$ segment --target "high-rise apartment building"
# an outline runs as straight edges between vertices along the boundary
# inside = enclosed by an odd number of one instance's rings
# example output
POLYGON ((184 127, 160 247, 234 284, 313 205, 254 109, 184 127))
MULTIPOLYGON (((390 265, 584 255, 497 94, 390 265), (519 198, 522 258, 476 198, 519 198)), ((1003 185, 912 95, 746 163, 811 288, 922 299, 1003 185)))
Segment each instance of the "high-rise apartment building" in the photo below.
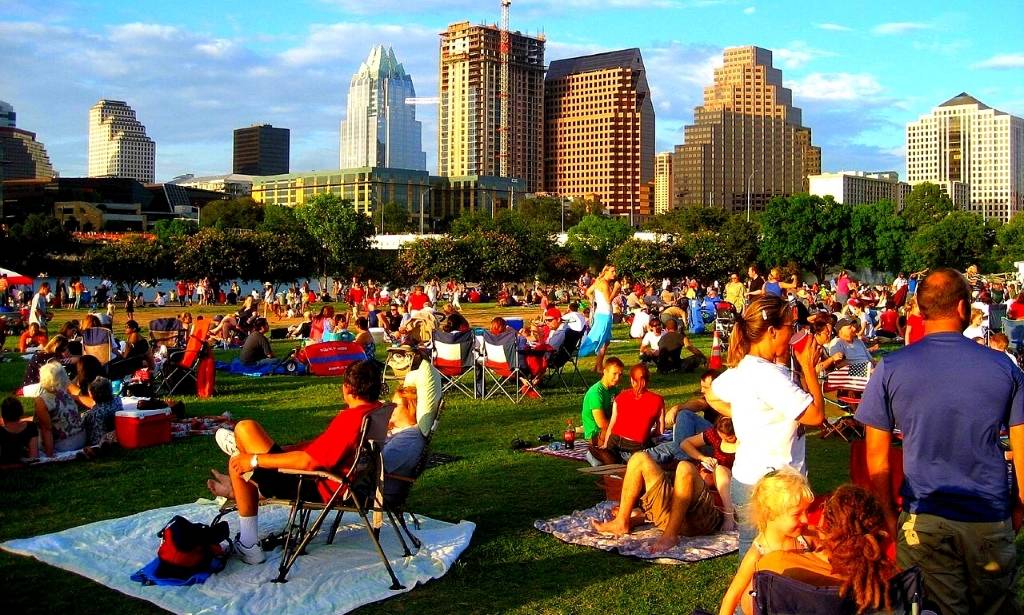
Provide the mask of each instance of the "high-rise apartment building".
POLYGON ((678 206, 719 206, 731 211, 745 210, 748 205, 755 210, 761 209, 775 196, 807 192, 807 176, 820 173, 821 149, 812 145, 810 129, 802 125, 801 110, 793 105, 791 90, 782 86, 782 72, 772 66, 771 50, 750 46, 725 49, 723 66, 714 70, 714 83, 705 89, 703 104, 695 108, 694 124, 684 127, 684 144, 676 146, 673 164, 675 190, 674 199, 678 206))
POLYGON ((276 128, 268 124, 254 124, 248 127, 235 129, 233 135, 233 173, 244 175, 275 175, 288 173, 290 166, 290 130, 286 128, 276 128))
POLYGON ((655 177, 654 160, 655 116, 640 49, 629 49, 560 60, 551 63, 544 84, 545 120, 544 147, 544 191, 566 197, 590 199, 599 202, 606 213, 631 217, 635 223, 650 215, 652 210, 651 191, 655 177))
POLYGON ((50 179, 54 177, 55 173, 43 143, 37 142, 35 133, 12 127, 0 127, 0 162, 3 166, 0 170, 0 179, 8 180, 15 179, 50 179))
POLYGON ((406 103, 406 99, 416 96, 412 80, 398 61, 392 49, 378 45, 372 49, 366 61, 361 64, 351 81, 348 93, 346 119, 341 122, 340 168, 380 167, 419 170, 426 171, 426 158, 422 146, 422 127, 415 117, 415 106, 406 103))
POLYGON ((16 127, 16 115, 13 107, 11 104, 4 101, 0 101, 0 127, 16 127))
POLYGON ((153 183, 155 174, 155 143, 146 133, 145 127, 136 117, 135 111, 124 101, 102 99, 90 109, 89 124, 88 177, 119 177, 132 178, 145 183, 153 183))
POLYGON ((1024 210, 1024 119, 993 109, 966 93, 961 93, 938 106, 930 113, 906 125, 907 178, 910 184, 929 182, 940 185, 956 203, 966 201, 966 208, 987 218, 996 218, 1006 221, 1016 213, 1024 210))
POLYGON ((661 152, 656 154, 655 159, 655 168, 654 211, 655 215, 665 213, 671 210, 674 206, 673 193, 672 152, 661 152))
POLYGON ((12 105, 0 100, 0 180, 23 179, 49 179, 55 176, 53 168, 43 144, 36 141, 35 133, 16 128, 16 115, 12 105))
MULTIPOLYGON (((441 176, 498 176, 501 169, 501 146, 500 29, 493 25, 472 25, 468 22, 452 23, 440 36, 438 169, 441 176)), ((508 175, 525 181, 524 191, 535 192, 543 185, 544 75, 544 36, 533 37, 514 32, 510 34, 508 146, 508 175)))
POLYGON ((898 209, 902 207, 905 199, 911 189, 909 183, 899 181, 897 172, 882 172, 841 171, 842 172, 817 174, 809 177, 809 193, 818 196, 832 196, 837 203, 852 205, 873 203, 883 200, 890 200, 898 209))

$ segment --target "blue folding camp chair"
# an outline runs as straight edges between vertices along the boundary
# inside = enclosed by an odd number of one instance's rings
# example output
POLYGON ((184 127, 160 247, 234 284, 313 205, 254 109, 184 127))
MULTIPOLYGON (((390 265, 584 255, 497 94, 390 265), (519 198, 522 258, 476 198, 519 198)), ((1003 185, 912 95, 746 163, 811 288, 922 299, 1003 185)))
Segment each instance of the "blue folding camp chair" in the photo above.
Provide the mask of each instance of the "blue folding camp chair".
MULTIPOLYGON (((851 598, 840 596, 838 587, 818 587, 771 572, 761 571, 755 573, 753 582, 754 590, 754 615, 856 615, 859 611, 851 598)), ((891 613, 895 615, 923 615, 929 612, 923 610, 923 584, 920 568, 912 567, 896 575, 890 582, 890 598, 893 610, 870 611, 861 615, 876 615, 882 613, 891 613)))

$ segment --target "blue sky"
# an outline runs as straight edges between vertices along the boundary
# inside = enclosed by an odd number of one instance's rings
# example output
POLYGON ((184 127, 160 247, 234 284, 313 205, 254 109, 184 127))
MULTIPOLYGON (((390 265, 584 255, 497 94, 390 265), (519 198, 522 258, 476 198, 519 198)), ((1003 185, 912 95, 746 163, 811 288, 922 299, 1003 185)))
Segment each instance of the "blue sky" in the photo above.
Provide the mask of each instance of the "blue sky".
MULTIPOLYGON (((36 132, 63 176, 85 175, 88 108, 102 97, 128 100, 157 144, 157 178, 161 181, 182 173, 215 174, 231 171, 231 130, 259 121, 292 129, 292 170, 337 168, 339 127, 350 77, 375 43, 391 44, 413 78, 419 96, 436 96, 438 35, 451 21, 496 22, 500 2, 455 0, 302 0, 89 2, 82 0, 0 0, 0 98, 15 105, 19 127, 36 132)), ((774 50, 774 60, 823 153, 823 169, 904 170, 904 125, 964 90, 997 109, 1024 116, 1024 3, 1018 0, 963 3, 938 0, 847 2, 692 0, 513 0, 512 28, 547 36, 546 61, 612 49, 641 47, 656 108, 659 152, 682 141, 682 126, 689 122, 725 46, 754 44, 774 50)), ((436 171, 436 110, 419 106, 429 170, 436 171)))

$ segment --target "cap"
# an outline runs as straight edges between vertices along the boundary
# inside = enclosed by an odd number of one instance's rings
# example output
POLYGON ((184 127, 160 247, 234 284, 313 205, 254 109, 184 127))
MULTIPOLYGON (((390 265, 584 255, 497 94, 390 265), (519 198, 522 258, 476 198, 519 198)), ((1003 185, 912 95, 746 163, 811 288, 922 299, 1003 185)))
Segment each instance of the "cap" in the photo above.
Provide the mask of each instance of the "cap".
POLYGON ((841 329, 846 326, 854 326, 855 328, 859 328, 859 322, 858 320, 846 317, 839 319, 836 325, 836 330, 841 329))

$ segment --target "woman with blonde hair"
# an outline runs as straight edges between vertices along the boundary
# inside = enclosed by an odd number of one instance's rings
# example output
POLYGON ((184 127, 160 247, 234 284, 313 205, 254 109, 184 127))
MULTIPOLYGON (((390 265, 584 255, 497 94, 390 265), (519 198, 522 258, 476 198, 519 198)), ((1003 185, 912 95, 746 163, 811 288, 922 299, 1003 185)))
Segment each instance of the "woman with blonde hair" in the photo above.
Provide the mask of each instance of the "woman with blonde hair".
POLYGON ((593 304, 593 318, 590 331, 580 344, 579 357, 596 355, 594 371, 599 374, 603 373, 604 358, 611 339, 613 319, 612 299, 619 293, 620 285, 616 279, 617 275, 616 266, 608 264, 604 267, 591 286, 586 290, 586 294, 593 304))
POLYGON ((86 435, 81 417, 75 400, 67 391, 69 380, 63 366, 57 362, 49 362, 40 368, 39 396, 35 400, 35 421, 39 431, 43 453, 52 457, 55 453, 82 449, 86 443, 86 435))
MULTIPOLYGON (((824 418, 824 401, 816 369, 821 351, 818 342, 811 336, 803 337, 799 351, 790 351, 796 317, 795 308, 777 296, 766 294, 754 298, 737 319, 731 335, 727 363, 732 367, 714 380, 707 394, 707 400, 715 410, 732 418, 738 442, 731 486, 733 504, 740 508, 748 502, 754 485, 768 472, 789 466, 806 475, 804 426, 819 426, 824 418), (793 380, 787 366, 791 352, 795 353, 804 387, 793 380)), ((740 526, 740 548, 743 553, 752 544, 753 532, 740 526)))

